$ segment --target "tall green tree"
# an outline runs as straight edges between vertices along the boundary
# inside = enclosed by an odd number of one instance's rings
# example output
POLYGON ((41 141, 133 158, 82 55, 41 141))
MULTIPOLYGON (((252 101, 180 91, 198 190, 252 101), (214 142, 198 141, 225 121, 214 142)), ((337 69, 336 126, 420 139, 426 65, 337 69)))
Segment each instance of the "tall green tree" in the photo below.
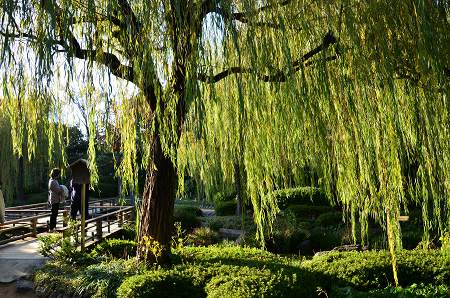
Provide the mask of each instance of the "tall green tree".
MULTIPOLYGON (((449 71, 449 2, 420 0, 363 2, 358 1, 224 0, 165 0, 161 1, 91 0, 82 2, 74 0, 9 1, 1 1, 2 64, 13 64, 18 51, 13 40, 23 40, 37 55, 36 80, 43 82, 52 75, 56 53, 63 53, 72 67, 76 58, 88 61, 83 65, 88 71, 101 64, 112 75, 133 83, 141 90, 142 99, 124 103, 123 119, 131 125, 138 120, 140 129, 128 129, 130 135, 145 134, 139 141, 146 154, 142 165, 148 170, 143 198, 139 237, 148 235, 162 244, 166 251, 160 261, 166 260, 172 227, 170 223, 177 185, 177 159, 180 139, 186 130, 193 132, 193 137, 208 140, 204 117, 207 106, 215 104, 218 108, 233 104, 246 134, 230 134, 230 149, 245 145, 244 160, 248 193, 252 201, 261 237, 277 210, 277 204, 269 193, 286 163, 313 158, 322 167, 323 187, 330 192, 330 181, 335 181, 337 198, 353 216, 359 212, 364 223, 370 215, 386 225, 393 255, 398 246, 399 227, 397 219, 405 202, 405 184, 400 173, 405 160, 414 159, 418 163, 417 179, 410 184, 410 194, 423 205, 426 222, 430 222, 428 209, 431 205, 441 231, 449 216, 438 210, 449 203, 448 113, 449 71)), ((133 152, 125 149, 123 162, 133 165, 124 178, 132 181, 137 165, 132 163, 133 152)), ((136 138, 122 138, 124 147, 129 148, 136 138)), ((141 245, 138 255, 143 258, 150 253, 141 245)))

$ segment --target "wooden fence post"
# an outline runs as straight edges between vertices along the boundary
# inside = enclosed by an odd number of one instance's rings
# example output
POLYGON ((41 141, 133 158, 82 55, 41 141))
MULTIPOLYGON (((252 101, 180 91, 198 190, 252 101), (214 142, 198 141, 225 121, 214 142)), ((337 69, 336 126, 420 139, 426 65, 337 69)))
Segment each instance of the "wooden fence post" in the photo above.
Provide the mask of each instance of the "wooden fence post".
POLYGON ((97 239, 100 240, 102 239, 102 223, 103 223, 102 219, 97 219, 96 222, 96 227, 97 239))
POLYGON ((85 240, 86 234, 85 223, 86 219, 85 208, 86 200, 85 202, 86 192, 86 184, 82 184, 81 197, 81 204, 82 202, 81 211, 81 251, 84 251, 85 249, 85 240))
POLYGON ((69 218, 68 213, 67 209, 66 211, 65 209, 63 212, 63 227, 67 227, 69 218))
POLYGON ((123 211, 120 211, 118 214, 119 220, 118 218, 118 223, 119 227, 122 227, 123 225, 123 211))
POLYGON ((37 218, 32 218, 31 221, 31 229, 32 237, 36 237, 37 235, 37 218))

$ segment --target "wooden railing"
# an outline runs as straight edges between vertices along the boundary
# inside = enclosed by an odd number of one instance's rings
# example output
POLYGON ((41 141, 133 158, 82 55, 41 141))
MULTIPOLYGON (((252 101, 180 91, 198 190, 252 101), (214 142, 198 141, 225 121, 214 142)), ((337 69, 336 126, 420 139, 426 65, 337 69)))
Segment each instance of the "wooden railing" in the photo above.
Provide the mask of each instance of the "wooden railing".
MULTIPOLYGON (((87 220, 84 231, 80 231, 83 246, 102 238, 120 229, 122 225, 134 219, 134 207, 130 206, 116 206, 117 198, 107 198, 109 199, 94 200, 89 203, 89 208, 92 218, 87 220), (97 214, 102 214, 99 216, 94 216, 97 214)), ((0 235, 8 232, 19 231, 15 236, 0 241, 1 245, 28 237, 36 237, 38 233, 47 230, 47 221, 42 222, 42 219, 49 218, 51 214, 50 210, 41 208, 48 208, 47 203, 41 203, 28 205, 12 207, 6 209, 7 218, 14 216, 19 218, 8 219, 5 223, 0 224, 0 235)), ((70 209, 67 207, 64 209, 59 210, 57 225, 62 226, 58 230, 66 234, 68 227, 70 209)))
MULTIPOLYGON (((82 251, 87 246, 97 242, 106 237, 116 232, 122 228, 124 224, 131 223, 134 219, 135 207, 131 206, 122 207, 116 206, 109 207, 104 206, 101 208, 110 209, 114 207, 119 209, 96 217, 86 220, 84 230, 81 230, 81 223, 77 222, 76 229, 76 236, 80 236, 81 239, 80 244, 82 251)), ((64 237, 71 237, 70 233, 74 227, 67 226, 58 230, 63 232, 64 237)))
MULTIPOLYGON (((26 238, 27 237, 37 237, 38 229, 41 228, 46 231, 47 226, 47 222, 39 222, 39 219, 47 218, 52 214, 47 210, 42 211, 47 211, 38 215, 23 217, 13 220, 7 221, 0 225, 0 235, 8 232, 15 231, 22 229, 22 233, 16 235, 0 241, 0 245, 26 238)), ((62 218, 58 221, 64 226, 67 226, 68 220, 68 210, 60 210, 58 214, 63 214, 62 218)))

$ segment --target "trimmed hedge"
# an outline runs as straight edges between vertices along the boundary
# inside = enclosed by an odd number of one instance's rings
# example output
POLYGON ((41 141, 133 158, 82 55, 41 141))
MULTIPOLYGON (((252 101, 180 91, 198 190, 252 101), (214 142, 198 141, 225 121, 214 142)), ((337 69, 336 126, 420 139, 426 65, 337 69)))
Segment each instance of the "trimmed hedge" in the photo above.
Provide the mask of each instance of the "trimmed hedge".
POLYGON ((330 297, 344 297, 363 298, 367 297, 378 298, 399 298, 420 297, 439 298, 450 297, 450 287, 445 285, 441 285, 427 284, 419 283, 421 284, 413 284, 410 286, 404 288, 400 287, 388 287, 384 289, 379 290, 379 289, 366 292, 356 290, 350 287, 338 288, 334 288, 331 293, 330 297))
POLYGON ((132 276, 126 279, 117 290, 117 297, 132 298, 159 297, 169 298, 186 297, 207 297, 202 287, 194 285, 190 276, 186 274, 179 274, 178 272, 171 270, 166 271, 160 270, 146 272, 145 274, 132 276))
POLYGON ((326 213, 333 211, 333 208, 328 206, 321 206, 301 205, 290 205, 286 208, 285 212, 289 212, 299 219, 305 219, 312 220, 318 218, 321 214, 326 213))
POLYGON ((217 232, 207 227, 202 227, 195 229, 192 233, 188 235, 188 241, 191 245, 200 246, 208 246, 214 244, 216 244, 219 240, 219 236, 217 232))
POLYGON ((330 205, 330 203, 325 195, 319 188, 311 187, 300 187, 296 188, 291 188, 272 191, 272 195, 277 199, 279 209, 284 209, 288 206, 293 204, 297 204, 319 206, 326 206, 330 205))
POLYGON ((195 216, 202 216, 202 212, 200 208, 196 206, 189 205, 185 205, 177 206, 176 204, 174 211, 175 209, 175 213, 186 213, 191 214, 195 216))
POLYGON ((235 215, 236 213, 237 206, 237 202, 234 200, 232 201, 219 201, 215 202, 215 209, 216 215, 220 216, 235 215))
POLYGON ((343 216, 342 212, 334 211, 330 211, 332 212, 328 212, 321 214, 316 218, 315 223, 316 224, 320 226, 334 226, 343 224, 343 216))
POLYGON ((38 291, 42 296, 60 296, 133 297, 291 297, 314 297, 318 295, 318 287, 330 297, 342 297, 346 294, 357 294, 362 291, 373 294, 396 292, 408 294, 413 293, 427 293, 439 295, 447 290, 450 284, 450 259, 445 252, 420 250, 399 252, 398 259, 400 284, 406 288, 387 288, 393 281, 389 251, 344 252, 329 253, 304 262, 298 258, 290 258, 282 257, 257 249, 242 248, 234 246, 225 247, 212 246, 208 247, 187 247, 174 251, 171 265, 167 267, 151 267, 146 269, 140 266, 133 260, 116 260, 80 267, 51 261, 35 275, 35 284, 38 291), (414 284, 424 284, 423 289, 415 288, 414 284))
MULTIPOLYGON (((350 286, 360 290, 382 289, 390 285, 393 280, 390 254, 386 251, 367 251, 363 252, 330 253, 320 256, 314 257, 312 260, 304 262, 304 268, 308 268, 311 272, 323 277, 316 280, 316 283, 328 288, 335 286, 345 287, 350 286)), ((414 250, 412 251, 402 250, 397 255, 399 281, 402 286, 408 286, 415 283, 435 284, 436 285, 445 284, 450 285, 450 258, 443 252, 435 250, 414 250)))

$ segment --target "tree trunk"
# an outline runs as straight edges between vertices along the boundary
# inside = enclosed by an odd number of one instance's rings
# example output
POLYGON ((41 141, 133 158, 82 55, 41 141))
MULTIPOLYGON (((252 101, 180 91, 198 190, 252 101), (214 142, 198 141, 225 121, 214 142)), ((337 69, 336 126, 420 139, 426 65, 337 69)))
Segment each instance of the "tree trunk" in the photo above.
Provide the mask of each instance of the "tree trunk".
POLYGON ((241 182, 241 173, 240 169, 239 162, 235 161, 234 166, 235 183, 235 187, 237 199, 236 215, 239 216, 242 214, 243 204, 243 198, 241 182))
POLYGON ((24 192, 25 176, 24 178, 25 172, 24 162, 24 158, 23 154, 20 158, 19 156, 18 164, 17 191, 17 198, 19 202, 24 202, 24 192))
POLYGON ((173 230, 172 220, 177 183, 177 174, 176 169, 170 158, 164 156, 161 146, 159 135, 155 133, 153 141, 152 163, 148 167, 142 202, 139 231, 138 258, 147 262, 147 264, 162 263, 167 263, 169 260, 171 235, 173 230), (162 250, 158 250, 157 256, 151 251, 159 244, 162 250), (146 241, 144 236, 149 237, 146 241), (159 242, 157 244, 153 241, 159 242))

